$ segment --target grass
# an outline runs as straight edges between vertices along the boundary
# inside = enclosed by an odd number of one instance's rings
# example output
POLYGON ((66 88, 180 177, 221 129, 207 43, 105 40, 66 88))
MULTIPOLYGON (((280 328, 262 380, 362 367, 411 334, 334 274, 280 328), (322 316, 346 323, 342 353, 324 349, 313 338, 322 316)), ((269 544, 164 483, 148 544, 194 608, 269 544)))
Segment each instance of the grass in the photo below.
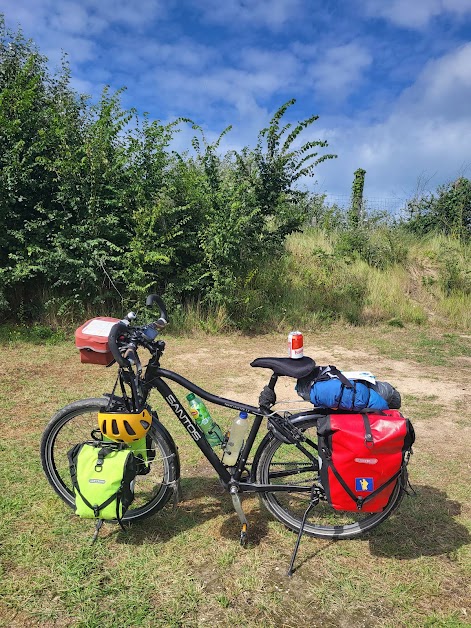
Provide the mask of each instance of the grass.
POLYGON ((395 319, 404 323, 423 324, 427 319, 423 306, 411 299, 409 292, 410 275, 404 267, 397 265, 393 266, 386 271, 375 268, 368 268, 365 262, 363 262, 368 279, 367 284, 368 290, 366 303, 362 313, 362 321, 366 323, 376 323, 395 319))
MULTIPOLYGON (((249 521, 250 546, 244 551, 238 544, 239 524, 228 495, 222 492, 216 476, 180 426, 156 397, 152 401, 178 444, 182 465, 183 500, 174 511, 170 508, 124 533, 116 526, 106 524, 96 545, 90 546, 94 523, 80 520, 54 495, 42 473, 38 451, 42 429, 56 409, 75 399, 99 395, 112 387, 114 370, 80 364, 72 341, 49 345, 4 338, 2 349, 8 356, 8 363, 1 366, 4 384, 3 437, 0 446, 0 533, 1 537, 0 626, 160 627, 237 626, 287 627, 316 626, 454 627, 470 625, 471 517, 469 450, 471 423, 464 400, 470 389, 470 339, 461 335, 417 328, 333 326, 306 333, 305 351, 323 363, 374 370, 378 376, 395 382, 407 372, 418 381, 404 395, 403 411, 413 420, 418 435, 410 467, 411 481, 418 495, 405 499, 398 513, 366 537, 340 543, 303 538, 294 575, 290 580, 285 575, 296 537, 266 513, 255 496, 242 501, 249 521), (464 393, 450 401, 445 395, 455 386, 464 393)), ((217 394, 254 403, 268 376, 262 369, 250 369, 249 362, 260 355, 285 355, 285 335, 248 336, 169 338, 164 363, 217 394)), ((292 381, 281 378, 280 398, 293 398, 292 381)), ((225 410, 212 415, 226 428, 234 412, 225 410)), ((174 387, 182 400, 184 390, 174 387)))
POLYGON ((423 325, 442 330, 450 328, 463 331, 471 330, 471 248, 467 244, 442 236, 420 238, 399 230, 385 227, 362 234, 355 247, 345 248, 349 233, 309 228, 303 232, 291 234, 286 240, 286 254, 257 268, 235 286, 230 302, 224 306, 210 307, 197 302, 177 307, 173 317, 179 328, 191 334, 194 330, 216 333, 242 328, 253 333, 280 331, 286 327, 316 329, 336 321, 365 326, 387 323, 395 327, 423 325))
POLYGON ((44 344, 50 345, 59 344, 67 338, 67 334, 64 330, 60 329, 55 330, 48 326, 39 324, 27 325, 4 325, 0 326, 0 343, 4 344, 13 343, 24 342, 43 345, 44 344))
MULTIPOLYGON (((303 313, 305 326, 311 315, 313 322, 319 322, 320 312, 324 317, 340 319, 354 324, 367 325, 395 321, 397 326, 430 323, 435 327, 469 330, 471 326, 471 245, 442 236, 415 237, 397 230, 373 230, 362 242, 369 251, 362 254, 338 248, 342 235, 338 232, 326 233, 319 229, 308 229, 304 232, 292 234, 286 241, 289 263, 283 274, 287 278, 279 295, 279 303, 289 303, 291 309, 303 313)), ((271 294, 277 290, 272 286, 266 293, 271 294)), ((295 319, 295 311, 290 311, 289 315, 295 319)), ((279 281, 279 275, 274 273, 275 281, 279 281)), ((276 311, 278 302, 272 301, 276 311)))

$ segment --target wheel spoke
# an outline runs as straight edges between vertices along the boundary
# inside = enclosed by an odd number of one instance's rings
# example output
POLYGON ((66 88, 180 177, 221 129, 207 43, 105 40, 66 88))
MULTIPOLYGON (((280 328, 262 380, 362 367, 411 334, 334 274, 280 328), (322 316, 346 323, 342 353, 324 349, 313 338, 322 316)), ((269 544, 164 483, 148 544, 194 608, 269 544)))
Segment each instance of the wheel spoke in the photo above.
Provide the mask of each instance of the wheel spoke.
MULTIPOLYGON (((299 464, 294 468, 292 468, 281 471, 276 471, 270 470, 269 476, 270 480, 286 477, 290 477, 293 475, 297 475, 311 471, 313 472, 318 470, 312 464, 308 463, 299 464)), ((293 465, 290 463, 277 463, 276 466, 287 466, 291 467, 293 465)))

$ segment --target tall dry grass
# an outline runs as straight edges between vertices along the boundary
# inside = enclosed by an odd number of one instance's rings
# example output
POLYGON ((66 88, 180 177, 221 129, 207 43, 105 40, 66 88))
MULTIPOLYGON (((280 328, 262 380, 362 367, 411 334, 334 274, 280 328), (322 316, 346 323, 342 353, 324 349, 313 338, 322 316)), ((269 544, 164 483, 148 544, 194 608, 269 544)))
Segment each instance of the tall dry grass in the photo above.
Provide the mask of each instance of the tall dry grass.
POLYGON ((428 324, 465 331, 471 329, 471 246, 445 236, 418 237, 397 229, 382 227, 366 233, 363 241, 354 241, 362 250, 349 250, 352 241, 342 232, 310 228, 303 232, 292 234, 287 240, 285 254, 257 269, 234 289, 234 303, 230 306, 208 306, 201 303, 186 304, 176 308, 173 314, 173 329, 182 333, 220 333, 236 329, 252 332, 284 331, 288 327, 310 330, 337 320, 356 325, 387 323, 397 326, 428 324))
POLYGON ((471 329, 471 245, 443 235, 418 237, 398 229, 381 227, 367 234, 361 252, 345 250, 343 233, 311 229, 291 235, 287 240, 285 265, 272 274, 267 270, 263 277, 264 291, 267 295, 277 293, 277 300, 271 300, 272 320, 283 311, 285 319, 305 325, 337 319, 360 325, 374 323, 389 322, 394 325, 429 324, 450 327, 465 331, 471 329))

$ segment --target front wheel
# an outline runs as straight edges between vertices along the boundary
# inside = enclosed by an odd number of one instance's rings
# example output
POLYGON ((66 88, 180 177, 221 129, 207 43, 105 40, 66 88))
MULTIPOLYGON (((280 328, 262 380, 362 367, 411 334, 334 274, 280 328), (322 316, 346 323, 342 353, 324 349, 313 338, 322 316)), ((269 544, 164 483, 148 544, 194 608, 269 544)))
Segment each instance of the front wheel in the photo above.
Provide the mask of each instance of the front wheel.
MULTIPOLYGON (((316 444, 317 440, 316 419, 311 419, 300 427, 308 439, 301 445, 308 453, 304 453, 293 444, 285 444, 270 434, 266 436, 257 453, 254 472, 257 483, 278 485, 285 484, 311 487, 319 481, 316 444)), ((336 511, 323 499, 311 511, 304 528, 305 533, 311 536, 327 539, 343 539, 356 537, 372 529, 383 522, 398 506, 402 499, 407 478, 407 471, 405 470, 399 479, 384 510, 378 513, 371 513, 336 511)), ((277 492, 261 493, 261 499, 270 513, 291 530, 299 532, 303 516, 310 502, 310 492, 277 492)))
MULTIPOLYGON (((57 494, 71 507, 75 506, 73 488, 69 471, 67 452, 76 444, 99 437, 97 414, 109 401, 105 398, 93 398, 75 402, 63 408, 51 420, 44 432, 41 444, 41 461, 46 477, 57 494)), ((134 490, 135 499, 122 520, 130 522, 147 517, 164 507, 172 496, 179 473, 178 455, 173 440, 154 414, 146 445, 148 454, 150 470, 146 475, 136 475, 134 490)))

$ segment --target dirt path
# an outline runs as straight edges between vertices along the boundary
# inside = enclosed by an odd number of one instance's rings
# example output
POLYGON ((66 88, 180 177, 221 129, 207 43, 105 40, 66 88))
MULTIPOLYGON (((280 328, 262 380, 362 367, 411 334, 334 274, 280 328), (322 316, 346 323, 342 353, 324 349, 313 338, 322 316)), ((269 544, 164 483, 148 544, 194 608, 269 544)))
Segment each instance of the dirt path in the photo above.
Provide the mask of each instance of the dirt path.
MULTIPOLYGON (((339 344, 323 346, 316 341, 316 345, 305 343, 305 355, 315 357, 317 364, 334 364, 344 370, 353 370, 364 369, 372 371, 378 379, 391 382, 402 394, 425 398, 432 398, 442 405, 452 405, 456 402, 471 402, 471 358, 461 356, 455 359, 456 370, 422 364, 409 360, 396 360, 384 357, 374 350, 351 350, 339 344)), ((252 369, 248 364, 254 359, 262 355, 284 356, 284 339, 279 337, 260 337, 256 339, 239 338, 235 336, 206 341, 208 346, 199 347, 188 352, 179 353, 180 368, 195 370, 195 378, 201 377, 201 370, 214 369, 227 371, 224 390, 218 394, 242 400, 240 393, 244 390, 244 400, 256 404, 259 391, 267 381, 269 371, 262 369, 252 369)), ((281 377, 277 386, 279 399, 290 398, 296 399, 293 380, 281 377)))

